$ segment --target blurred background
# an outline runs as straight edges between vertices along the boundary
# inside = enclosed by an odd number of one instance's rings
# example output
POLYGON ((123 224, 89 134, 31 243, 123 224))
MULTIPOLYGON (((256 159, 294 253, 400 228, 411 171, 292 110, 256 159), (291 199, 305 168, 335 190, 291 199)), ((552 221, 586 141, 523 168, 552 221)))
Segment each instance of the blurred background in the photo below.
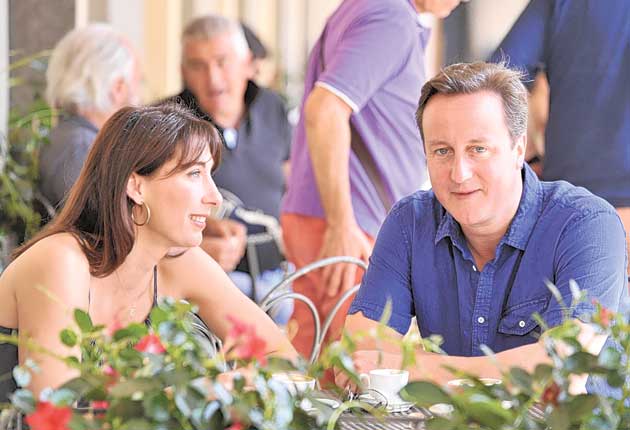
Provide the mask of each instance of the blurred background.
MULTIPOLYGON (((19 85, 8 91, 8 65, 11 61, 52 48, 61 37, 71 29, 92 22, 107 22, 125 34, 139 50, 145 74, 144 101, 149 102, 179 91, 181 86, 180 65, 180 36, 183 26, 194 17, 208 13, 217 13, 241 20, 254 30, 268 50, 268 56, 262 63, 259 79, 261 84, 274 88, 286 97, 289 106, 296 106, 302 94, 302 78, 308 51, 319 34, 327 17, 339 4, 341 0, 53 0, 0 0, 0 125, 0 129, 5 130, 8 107, 29 102, 33 91, 33 85, 19 85)), ((434 27, 428 65, 430 77, 443 63, 485 58, 499 42, 526 4, 528 0, 474 0, 461 6, 444 22, 437 22, 428 16, 434 27)), ((29 66, 13 72, 12 79, 32 80, 38 72, 29 66)), ((45 68, 45 57, 40 65, 45 68)))

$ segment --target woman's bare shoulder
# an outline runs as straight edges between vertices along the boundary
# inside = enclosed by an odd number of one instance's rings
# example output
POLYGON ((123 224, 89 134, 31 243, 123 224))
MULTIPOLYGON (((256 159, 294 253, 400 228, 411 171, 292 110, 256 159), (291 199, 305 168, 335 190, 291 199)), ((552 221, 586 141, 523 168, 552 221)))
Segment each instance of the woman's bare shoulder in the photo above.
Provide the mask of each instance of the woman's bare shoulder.
POLYGON ((40 240, 22 254, 7 267, 5 275, 9 281, 16 289, 16 293, 28 294, 34 286, 41 286, 63 298, 84 288, 87 289, 91 278, 88 261, 76 238, 68 233, 59 233, 40 240))
POLYGON ((170 293, 175 296, 185 296, 188 290, 198 288, 200 282, 208 281, 212 279, 217 279, 228 278, 220 267, 208 254, 199 247, 176 251, 161 259, 158 265, 160 280, 160 289, 165 292, 163 286, 167 287, 170 293))

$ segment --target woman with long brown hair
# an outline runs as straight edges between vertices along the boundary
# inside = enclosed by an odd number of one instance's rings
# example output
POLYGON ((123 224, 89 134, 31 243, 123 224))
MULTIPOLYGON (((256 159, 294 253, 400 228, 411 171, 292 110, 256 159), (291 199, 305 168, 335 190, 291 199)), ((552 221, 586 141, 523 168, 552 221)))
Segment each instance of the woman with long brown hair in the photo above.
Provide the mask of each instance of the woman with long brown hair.
MULTIPOLYGON (((227 315, 238 312, 239 319, 255 324, 260 335, 266 340, 269 352, 295 358, 295 351, 270 318, 236 288, 215 261, 199 248, 206 219, 212 208, 221 203, 221 197, 210 175, 219 157, 220 141, 217 132, 209 123, 197 119, 185 109, 174 106, 123 108, 109 119, 99 133, 76 183, 72 189, 62 210, 47 228, 16 252, 15 258, 0 278, 0 328, 19 329, 20 336, 26 336, 50 351, 65 355, 73 352, 61 343, 58 332, 72 324, 72 308, 87 310, 95 324, 111 325, 145 321, 158 295, 187 300, 198 305, 200 316, 212 332, 224 340, 230 327, 227 315), (174 246, 188 249, 176 258, 164 258, 174 246)), ((43 371, 33 374, 31 387, 36 393, 49 386, 56 387, 74 375, 62 361, 20 347, 19 362, 33 358, 43 371)))

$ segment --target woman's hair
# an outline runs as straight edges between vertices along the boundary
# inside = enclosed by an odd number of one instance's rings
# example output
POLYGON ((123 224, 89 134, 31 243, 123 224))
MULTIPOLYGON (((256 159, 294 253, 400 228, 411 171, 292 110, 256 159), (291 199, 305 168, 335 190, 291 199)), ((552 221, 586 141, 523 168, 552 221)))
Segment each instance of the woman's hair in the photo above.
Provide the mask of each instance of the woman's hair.
POLYGON ((54 107, 74 114, 87 110, 94 110, 105 114, 113 109, 110 97, 110 90, 115 80, 121 77, 129 84, 133 78, 135 58, 130 45, 122 35, 106 24, 93 24, 86 27, 75 29, 63 37, 55 47, 50 58, 46 76, 47 83, 46 94, 49 104, 54 107))
POLYGON ((89 262, 91 274, 100 277, 112 273, 124 260, 131 250, 135 239, 134 226, 130 215, 135 202, 126 193, 128 180, 133 172, 142 176, 150 176, 171 159, 177 159, 177 166, 168 175, 184 170, 196 162, 207 147, 210 151, 216 168, 220 159, 220 138, 215 127, 208 122, 199 119, 186 108, 171 103, 152 107, 125 107, 114 114, 104 125, 97 136, 77 181, 71 189, 62 210, 45 229, 16 251, 13 258, 17 257, 40 240, 57 233, 68 232, 76 237, 89 262))

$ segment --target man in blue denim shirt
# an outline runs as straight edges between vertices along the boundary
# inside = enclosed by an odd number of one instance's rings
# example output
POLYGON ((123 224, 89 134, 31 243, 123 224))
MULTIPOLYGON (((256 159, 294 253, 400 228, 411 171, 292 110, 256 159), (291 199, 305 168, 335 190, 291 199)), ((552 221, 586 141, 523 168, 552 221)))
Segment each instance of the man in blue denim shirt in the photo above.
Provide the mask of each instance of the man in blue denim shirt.
MULTIPOLYGON (((544 280, 549 280, 557 286, 565 303, 571 304, 570 279, 588 292, 588 300, 570 309, 572 317, 582 319, 593 310, 592 298, 615 311, 627 293, 625 235, 620 219, 611 205, 584 189, 562 182, 541 182, 524 162, 527 119, 527 92, 519 80, 520 74, 497 64, 475 63, 450 65, 424 85, 417 114, 418 125, 423 139, 433 190, 416 192, 396 204, 381 227, 366 275, 345 323, 350 332, 376 326, 389 299, 392 303, 391 336, 400 337, 408 331, 412 317, 416 316, 421 336, 438 334, 444 337, 443 348, 450 356, 418 351, 418 366, 410 372, 412 378, 430 378, 442 383, 453 376, 441 367, 446 364, 487 377, 499 376, 499 370, 516 365, 530 369, 547 358, 544 349, 536 340, 541 329, 531 314, 538 312, 549 326, 559 325, 563 317, 562 306, 553 297, 544 280), (495 351, 499 367, 483 355, 481 344, 495 351)), ((362 372, 378 367, 400 367, 400 357, 395 347, 385 349, 380 362, 376 344, 362 343, 354 357, 357 368, 362 372)), ((585 336, 590 336, 591 349, 598 353, 605 339, 594 336, 587 325, 581 324, 585 336)))

